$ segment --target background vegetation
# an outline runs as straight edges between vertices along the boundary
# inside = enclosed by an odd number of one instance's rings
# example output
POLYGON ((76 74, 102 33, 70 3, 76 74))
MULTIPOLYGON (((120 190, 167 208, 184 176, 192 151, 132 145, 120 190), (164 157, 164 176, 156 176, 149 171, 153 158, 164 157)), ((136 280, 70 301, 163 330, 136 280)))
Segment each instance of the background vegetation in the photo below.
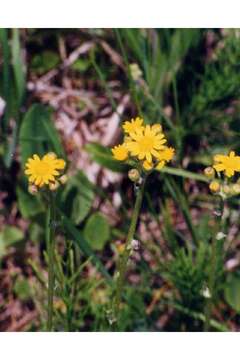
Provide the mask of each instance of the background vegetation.
MULTIPOLYGON (((161 123, 176 154, 173 165, 153 174, 148 182, 136 237, 141 243, 140 249, 133 254, 129 268, 124 302, 119 326, 122 331, 202 331, 204 323, 204 297, 211 253, 211 235, 214 224, 213 208, 216 200, 209 192, 206 179, 202 174, 203 168, 211 163, 213 154, 231 149, 240 152, 240 136, 239 102, 240 90, 239 63, 240 47, 239 30, 217 29, 56 29, 0 29, 0 128, 0 331, 40 331, 46 328, 46 278, 47 261, 44 234, 46 208, 39 197, 34 197, 27 192, 27 180, 23 173, 25 160, 34 153, 42 154, 51 150, 67 160, 70 179, 59 197, 59 220, 57 224, 55 323, 55 330, 86 331, 112 331, 105 312, 110 300, 116 263, 129 226, 135 190, 127 177, 127 168, 112 160, 109 148, 121 140, 121 121, 140 115, 149 123, 161 123)), ((233 198, 228 201, 224 222, 226 238, 218 243, 217 256, 217 291, 211 325, 213 331, 240 330, 239 216, 239 199, 233 198)))

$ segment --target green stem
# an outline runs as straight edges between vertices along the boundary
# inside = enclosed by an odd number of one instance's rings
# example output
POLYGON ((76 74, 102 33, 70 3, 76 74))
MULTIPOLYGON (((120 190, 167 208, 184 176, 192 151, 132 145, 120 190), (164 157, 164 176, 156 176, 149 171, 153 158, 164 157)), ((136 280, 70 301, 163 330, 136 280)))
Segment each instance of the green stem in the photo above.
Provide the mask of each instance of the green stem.
POLYGON ((54 287, 54 252, 55 244, 54 240, 55 224, 55 207, 53 195, 54 194, 50 193, 47 213, 46 226, 46 238, 48 258, 48 291, 47 322, 47 331, 53 331, 53 307, 54 287))
POLYGON ((222 221, 224 206, 224 202, 221 196, 220 198, 219 209, 215 212, 216 220, 216 224, 213 238, 212 242, 211 261, 210 266, 210 270, 208 282, 208 286, 210 295, 209 299, 206 300, 205 313, 205 318, 206 320, 204 326, 204 331, 209 332, 212 309, 214 303, 215 297, 215 290, 216 274, 217 252, 217 245, 218 239, 217 234, 221 231, 222 225, 222 221))
POLYGON ((142 203, 145 185, 146 179, 143 179, 138 190, 131 221, 129 229, 127 236, 125 247, 122 255, 119 261, 119 264, 117 274, 116 292, 115 297, 113 303, 113 307, 114 315, 118 318, 119 309, 121 298, 123 291, 124 282, 127 269, 127 264, 131 251, 131 243, 134 237, 135 232, 140 211, 142 203))

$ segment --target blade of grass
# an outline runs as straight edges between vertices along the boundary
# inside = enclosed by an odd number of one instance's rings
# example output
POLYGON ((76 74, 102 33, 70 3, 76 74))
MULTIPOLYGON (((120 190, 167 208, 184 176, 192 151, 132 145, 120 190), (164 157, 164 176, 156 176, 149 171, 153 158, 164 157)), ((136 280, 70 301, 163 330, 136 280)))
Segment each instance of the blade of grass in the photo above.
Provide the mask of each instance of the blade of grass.
POLYGON ((6 102, 6 107, 4 115, 2 122, 3 131, 5 132, 6 131, 9 120, 10 112, 9 106, 10 102, 10 85, 9 87, 10 81, 10 50, 8 42, 8 36, 7 29, 0 29, 0 41, 2 49, 3 61, 3 82, 2 95, 4 99, 6 102))
POLYGON ((25 85, 26 81, 25 80, 25 76, 24 65, 22 59, 20 42, 19 29, 13 29, 12 32, 12 42, 11 46, 13 71, 15 80, 18 100, 18 106, 21 106, 24 96, 26 87, 25 85))
POLYGON ((99 258, 93 251, 90 246, 86 241, 81 233, 74 225, 64 214, 59 208, 57 209, 61 216, 61 220, 63 228, 65 229, 68 234, 77 244, 83 253, 89 258, 91 258, 92 261, 109 283, 113 280, 112 279, 99 258))
POLYGON ((158 170, 162 173, 164 173, 181 177, 204 182, 208 183, 209 181, 207 177, 203 175, 196 173, 191 172, 186 170, 176 168, 172 168, 167 166, 165 166, 160 170, 158 170))
POLYGON ((194 244, 198 244, 198 240, 195 228, 192 222, 190 211, 186 197, 183 195, 182 191, 180 191, 174 179, 173 179, 169 177, 165 179, 166 186, 168 187, 170 193, 175 201, 179 206, 181 210, 192 237, 194 244))

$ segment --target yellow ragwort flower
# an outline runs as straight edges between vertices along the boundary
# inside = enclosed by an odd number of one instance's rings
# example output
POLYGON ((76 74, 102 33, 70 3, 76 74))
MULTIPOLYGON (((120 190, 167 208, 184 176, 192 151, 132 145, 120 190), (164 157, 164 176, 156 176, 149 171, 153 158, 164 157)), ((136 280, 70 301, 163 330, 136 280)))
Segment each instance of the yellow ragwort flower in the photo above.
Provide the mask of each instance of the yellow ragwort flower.
POLYGON ((160 131, 162 130, 160 125, 157 124, 152 126, 148 125, 142 130, 138 130, 134 133, 130 133, 131 140, 126 141, 126 146, 132 156, 136 156, 140 160, 144 160, 146 159, 149 164, 152 164, 153 156, 158 157, 158 152, 164 148, 164 143, 167 143, 163 133, 160 131))
POLYGON ((128 121, 124 122, 123 127, 123 129, 125 133, 130 135, 138 130, 143 130, 144 128, 143 123, 143 119, 139 117, 138 117, 134 119, 131 119, 131 121, 128 121))
POLYGON ((228 156, 226 155, 224 155, 218 154, 214 156, 214 160, 215 164, 213 165, 214 169, 218 172, 224 171, 226 176, 228 177, 232 177, 233 176, 235 172, 240 172, 240 156, 235 156, 235 152, 233 151, 231 151, 228 156))
POLYGON ((116 160, 123 161, 127 159, 128 157, 128 151, 125 145, 126 144, 120 144, 122 145, 115 146, 112 150, 113 156, 116 160))
POLYGON ((49 153, 40 158, 38 155, 34 154, 33 157, 27 160, 25 173, 29 178, 29 182, 37 186, 42 187, 45 185, 49 185, 56 182, 56 177, 60 175, 60 172, 57 170, 63 170, 65 166, 65 161, 62 159, 58 159, 54 153, 49 153))

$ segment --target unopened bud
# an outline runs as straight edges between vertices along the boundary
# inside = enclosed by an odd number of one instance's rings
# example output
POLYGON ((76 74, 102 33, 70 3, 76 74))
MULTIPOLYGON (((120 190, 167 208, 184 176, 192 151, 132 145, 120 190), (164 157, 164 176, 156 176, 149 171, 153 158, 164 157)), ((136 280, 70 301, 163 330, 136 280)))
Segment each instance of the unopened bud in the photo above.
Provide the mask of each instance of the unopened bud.
POLYGON ((64 185, 64 183, 65 185, 68 180, 68 176, 65 174, 63 175, 59 178, 60 183, 64 185))
POLYGON ((240 193, 240 184, 236 183, 237 184, 233 184, 231 189, 233 194, 236 195, 240 193))
POLYGON ((140 79, 142 75, 142 72, 138 65, 139 64, 134 63, 132 64, 130 64, 129 68, 130 66, 130 69, 131 75, 133 79, 134 80, 136 81, 140 79))
POLYGON ((223 192, 227 195, 230 194, 232 189, 231 188, 229 185, 224 185, 222 188, 223 192))
POLYGON ((136 169, 131 169, 130 171, 129 169, 128 175, 129 179, 134 182, 136 182, 140 179, 140 175, 138 170, 136 169))
POLYGON ((213 192, 218 192, 220 190, 220 186, 219 182, 215 181, 212 181, 209 185, 210 190, 213 192))
POLYGON ((215 172, 213 168, 214 167, 208 167, 204 169, 204 173, 206 177, 207 176, 209 178, 214 178, 215 172))
POLYGON ((60 182, 56 181, 49 184, 49 189, 52 191, 56 191, 59 186, 59 183, 60 182))
POLYGON ((38 193, 38 189, 37 186, 36 186, 33 184, 32 184, 28 186, 28 192, 33 195, 37 194, 38 193))
POLYGON ((47 155, 54 159, 58 158, 57 157, 57 155, 53 152, 49 152, 47 155))

